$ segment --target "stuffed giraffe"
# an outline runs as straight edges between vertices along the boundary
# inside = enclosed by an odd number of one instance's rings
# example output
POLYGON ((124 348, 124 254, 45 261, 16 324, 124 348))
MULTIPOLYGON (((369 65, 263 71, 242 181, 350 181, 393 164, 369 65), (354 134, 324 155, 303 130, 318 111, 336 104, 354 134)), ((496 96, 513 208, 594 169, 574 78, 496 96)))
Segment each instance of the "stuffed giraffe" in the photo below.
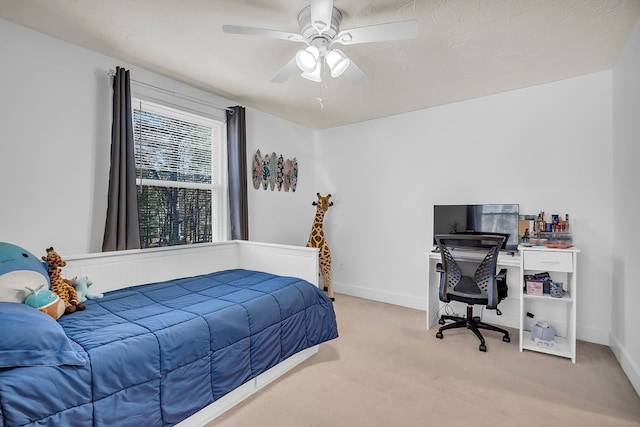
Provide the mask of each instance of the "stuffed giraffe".
POLYGON ((316 212, 309 238, 306 246, 309 247, 319 248, 319 265, 323 280, 325 290, 332 301, 335 300, 331 284, 331 257, 329 245, 326 243, 323 227, 323 220, 326 212, 333 203, 329 201, 331 193, 324 197, 317 193, 318 200, 312 203, 316 208, 316 212))
POLYGON ((79 302, 78 299, 77 293, 71 282, 61 277, 61 268, 66 266, 66 262, 62 259, 52 247, 46 249, 47 256, 42 256, 42 260, 47 262, 47 269, 50 279, 51 285, 50 290, 57 294, 65 304, 65 313, 72 313, 78 310, 85 310, 85 305, 79 302))

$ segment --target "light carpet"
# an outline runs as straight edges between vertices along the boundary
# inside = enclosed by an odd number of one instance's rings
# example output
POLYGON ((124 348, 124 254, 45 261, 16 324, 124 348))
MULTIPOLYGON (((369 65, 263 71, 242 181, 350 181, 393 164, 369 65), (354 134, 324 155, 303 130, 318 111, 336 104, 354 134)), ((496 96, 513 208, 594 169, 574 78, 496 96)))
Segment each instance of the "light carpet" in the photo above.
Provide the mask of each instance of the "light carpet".
POLYGON ((488 349, 486 353, 478 351, 478 341, 471 331, 460 329, 446 332, 443 341, 435 338, 436 327, 426 331, 425 312, 343 295, 336 295, 335 307, 340 338, 321 345, 318 353, 264 389, 210 423, 208 427, 260 427, 350 426, 354 427, 405 426, 640 426, 640 399, 609 348, 601 345, 578 341, 576 365, 567 359, 529 351, 519 352, 517 330, 511 330, 511 343, 504 343, 500 333, 484 332, 488 349))

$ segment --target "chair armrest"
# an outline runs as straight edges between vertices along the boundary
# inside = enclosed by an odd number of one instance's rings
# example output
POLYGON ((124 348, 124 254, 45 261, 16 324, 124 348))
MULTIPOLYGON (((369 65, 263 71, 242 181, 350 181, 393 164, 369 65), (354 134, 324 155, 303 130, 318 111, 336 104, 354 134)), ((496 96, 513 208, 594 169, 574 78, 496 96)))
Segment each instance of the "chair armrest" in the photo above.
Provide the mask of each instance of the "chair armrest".
POLYGON ((498 289, 500 285, 506 286, 507 269, 503 267, 495 276, 495 287, 490 287, 489 291, 487 308, 496 310, 498 315, 502 315, 500 311, 497 307, 504 297, 500 298, 500 293, 498 289))
POLYGON ((440 301, 447 303, 449 302, 446 291, 446 282, 444 277, 445 271, 445 270, 441 262, 438 262, 435 267, 436 268, 436 272, 440 273, 439 296, 440 301))

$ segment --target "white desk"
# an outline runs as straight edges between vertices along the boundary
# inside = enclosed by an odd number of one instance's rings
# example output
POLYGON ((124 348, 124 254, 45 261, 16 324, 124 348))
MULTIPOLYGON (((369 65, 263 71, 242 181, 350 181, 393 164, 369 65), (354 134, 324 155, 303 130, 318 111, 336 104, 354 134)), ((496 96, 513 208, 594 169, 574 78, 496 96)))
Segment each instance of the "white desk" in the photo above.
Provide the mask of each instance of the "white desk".
MULTIPOLYGON (((577 293, 577 256, 580 249, 554 249, 542 247, 520 247, 514 254, 501 252, 498 257, 497 269, 507 268, 508 297, 500 303, 501 316, 497 316, 495 311, 474 307, 482 311, 483 320, 489 323, 519 329, 519 351, 530 350, 570 358, 574 364, 576 360, 576 315, 577 293), (542 296, 527 295, 523 291, 525 273, 548 271, 554 281, 563 281, 566 294, 563 298, 553 298, 546 294, 542 296), (531 340, 531 325, 540 320, 544 320, 554 327, 556 348, 550 349, 539 347, 531 340), (526 315, 535 312, 535 320, 526 315)), ((429 263, 427 282, 428 287, 427 300, 426 327, 429 329, 438 322, 439 312, 444 303, 439 301, 439 275, 436 271, 436 264, 442 260, 439 252, 426 252, 429 263)), ((482 259, 482 255, 473 251, 453 250, 453 256, 460 261, 478 261, 482 259)), ((458 304, 459 308, 455 308, 458 314, 464 314, 466 305, 452 301, 450 305, 458 304)))

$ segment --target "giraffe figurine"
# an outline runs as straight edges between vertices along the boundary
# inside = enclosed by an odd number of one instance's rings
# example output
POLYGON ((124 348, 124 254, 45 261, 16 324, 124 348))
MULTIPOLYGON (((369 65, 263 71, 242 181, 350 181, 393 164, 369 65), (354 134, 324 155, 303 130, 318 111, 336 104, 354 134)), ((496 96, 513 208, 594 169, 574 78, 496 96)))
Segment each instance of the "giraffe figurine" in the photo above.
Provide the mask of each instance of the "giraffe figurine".
POLYGON ((51 285, 50 290, 57 294, 65 304, 65 313, 67 314, 75 312, 77 310, 85 310, 85 305, 79 302, 77 293, 71 282, 61 277, 61 268, 66 266, 66 262, 57 254, 53 247, 46 248, 47 256, 42 256, 42 260, 46 262, 51 285))
POLYGON ((316 212, 309 238, 306 247, 319 248, 319 265, 323 280, 325 290, 332 301, 335 300, 331 284, 331 255, 329 246, 325 239, 323 227, 323 222, 325 214, 329 208, 334 203, 329 201, 331 194, 322 197, 318 192, 317 195, 318 200, 312 203, 316 208, 316 212))

